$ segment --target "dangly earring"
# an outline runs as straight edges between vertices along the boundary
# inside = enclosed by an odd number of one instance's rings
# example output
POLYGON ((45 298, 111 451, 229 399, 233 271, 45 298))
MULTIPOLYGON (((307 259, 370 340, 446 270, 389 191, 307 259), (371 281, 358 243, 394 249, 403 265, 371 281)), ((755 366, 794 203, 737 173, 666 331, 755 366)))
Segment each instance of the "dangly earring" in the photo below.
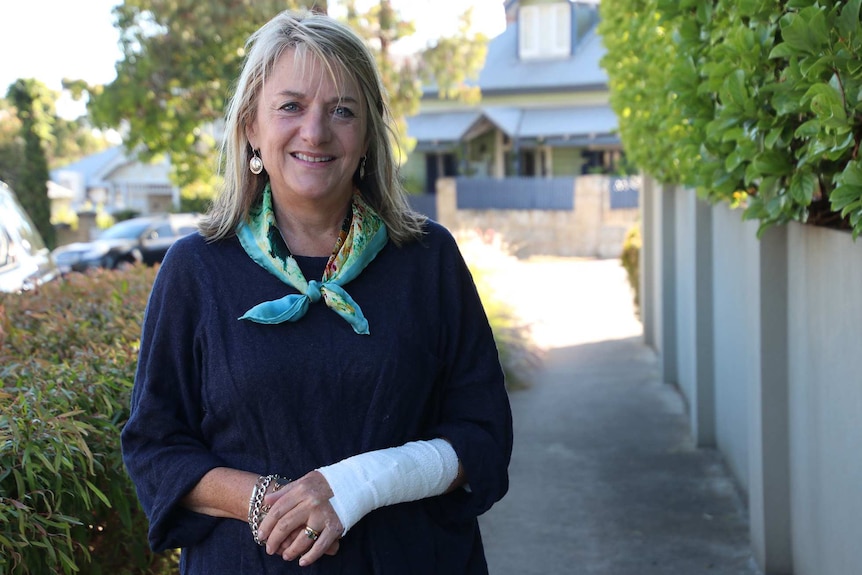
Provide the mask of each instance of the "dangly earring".
POLYGON ((366 156, 362 156, 360 161, 359 172, 359 176, 360 180, 363 180, 365 176, 365 169, 367 157, 366 156))
POLYGON ((263 170, 264 166, 258 150, 253 150, 253 157, 249 161, 249 168, 252 173, 258 176, 263 170))

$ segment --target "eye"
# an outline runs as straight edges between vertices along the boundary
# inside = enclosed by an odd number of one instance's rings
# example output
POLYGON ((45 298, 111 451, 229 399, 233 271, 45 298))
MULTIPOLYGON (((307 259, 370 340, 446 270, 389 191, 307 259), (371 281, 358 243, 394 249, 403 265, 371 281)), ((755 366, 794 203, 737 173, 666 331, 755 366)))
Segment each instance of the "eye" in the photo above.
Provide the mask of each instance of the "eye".
POLYGON ((343 106, 337 106, 334 111, 334 116, 342 118, 352 118, 356 116, 351 109, 343 106))
POLYGON ((299 110, 299 106, 300 105, 295 102, 290 102, 283 104, 279 109, 283 111, 290 112, 294 112, 299 110))

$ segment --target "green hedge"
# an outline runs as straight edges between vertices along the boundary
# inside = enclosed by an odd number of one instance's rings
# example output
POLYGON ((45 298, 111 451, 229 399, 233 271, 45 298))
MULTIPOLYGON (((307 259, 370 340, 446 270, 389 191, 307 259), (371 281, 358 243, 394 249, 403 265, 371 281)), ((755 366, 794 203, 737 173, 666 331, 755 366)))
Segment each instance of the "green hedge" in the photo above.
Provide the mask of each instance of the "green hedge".
POLYGON ((621 138, 627 154, 641 169, 664 182, 694 186, 703 198, 746 207, 745 217, 761 220, 763 227, 793 220, 852 229, 854 237, 862 233, 862 29, 859 0, 602 0, 600 32, 608 51, 601 64, 608 71, 612 105, 619 118, 621 138))
POLYGON ((125 272, 100 272, 88 275, 76 274, 41 287, 38 292, 0 296, 0 573, 31 574, 63 573, 150 574, 176 572, 174 555, 153 555, 147 547, 147 523, 121 461, 119 431, 128 414, 129 396, 133 380, 142 313, 156 270, 137 266, 125 272))

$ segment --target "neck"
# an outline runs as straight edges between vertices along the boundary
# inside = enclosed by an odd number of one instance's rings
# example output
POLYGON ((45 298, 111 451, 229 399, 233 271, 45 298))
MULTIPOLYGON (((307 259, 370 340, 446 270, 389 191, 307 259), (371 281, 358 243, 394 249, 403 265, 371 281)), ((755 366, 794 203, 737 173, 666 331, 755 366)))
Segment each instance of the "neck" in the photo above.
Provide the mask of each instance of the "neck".
POLYGON ((283 238, 291 253, 296 256, 327 257, 331 255, 342 229, 343 222, 351 205, 349 201, 339 209, 303 211, 287 207, 275 206, 276 221, 283 238))

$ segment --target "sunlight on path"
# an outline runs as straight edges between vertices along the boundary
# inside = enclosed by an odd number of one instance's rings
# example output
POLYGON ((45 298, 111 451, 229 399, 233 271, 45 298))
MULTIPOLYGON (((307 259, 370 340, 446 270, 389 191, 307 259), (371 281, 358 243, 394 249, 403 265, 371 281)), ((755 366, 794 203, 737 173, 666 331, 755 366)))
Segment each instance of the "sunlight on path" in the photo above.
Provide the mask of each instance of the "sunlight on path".
POLYGON ((532 325, 533 335, 538 345, 545 349, 563 347, 585 343, 638 336, 642 334, 642 325, 635 314, 631 293, 624 270, 617 259, 588 259, 580 258, 538 257, 525 260, 514 260, 493 270, 491 284, 501 299, 511 302, 522 319, 532 325))

